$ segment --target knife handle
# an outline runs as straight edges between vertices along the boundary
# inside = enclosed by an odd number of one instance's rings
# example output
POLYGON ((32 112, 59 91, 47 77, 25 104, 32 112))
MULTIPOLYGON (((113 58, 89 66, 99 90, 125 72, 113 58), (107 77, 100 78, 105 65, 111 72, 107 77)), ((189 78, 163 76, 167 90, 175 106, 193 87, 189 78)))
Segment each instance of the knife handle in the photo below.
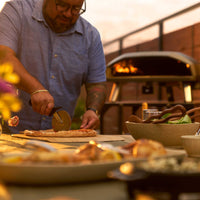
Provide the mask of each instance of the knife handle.
MULTIPOLYGON (((58 110, 62 108, 61 106, 57 107, 54 107, 51 111, 49 115, 50 116, 51 116, 58 110)), ((32 106, 31 100, 29 100, 29 105, 32 106)))
POLYGON ((58 110, 62 108, 61 106, 59 107, 54 107, 50 113, 49 116, 51 116, 58 110))

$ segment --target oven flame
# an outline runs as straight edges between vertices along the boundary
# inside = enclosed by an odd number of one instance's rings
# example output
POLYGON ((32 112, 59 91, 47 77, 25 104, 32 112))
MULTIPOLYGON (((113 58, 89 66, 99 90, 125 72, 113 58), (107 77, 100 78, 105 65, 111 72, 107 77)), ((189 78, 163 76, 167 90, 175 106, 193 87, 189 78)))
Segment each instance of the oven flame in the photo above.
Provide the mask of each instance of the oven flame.
POLYGON ((190 68, 190 64, 186 64, 186 68, 190 68))
POLYGON ((138 69, 138 68, 135 67, 131 64, 123 63, 124 62, 120 63, 116 63, 113 67, 113 74, 119 74, 117 73, 126 74, 133 74, 137 73, 138 69))

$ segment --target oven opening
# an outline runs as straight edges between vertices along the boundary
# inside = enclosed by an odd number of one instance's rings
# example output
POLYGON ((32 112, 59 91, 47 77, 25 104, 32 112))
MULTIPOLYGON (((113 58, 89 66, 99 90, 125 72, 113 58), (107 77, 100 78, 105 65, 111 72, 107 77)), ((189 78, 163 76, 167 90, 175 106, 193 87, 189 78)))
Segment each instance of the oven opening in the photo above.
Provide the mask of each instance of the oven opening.
POLYGON ((112 76, 191 76, 191 65, 189 64, 173 58, 169 57, 154 56, 152 57, 138 57, 125 59, 117 62, 112 66, 112 71, 111 69, 112 76))

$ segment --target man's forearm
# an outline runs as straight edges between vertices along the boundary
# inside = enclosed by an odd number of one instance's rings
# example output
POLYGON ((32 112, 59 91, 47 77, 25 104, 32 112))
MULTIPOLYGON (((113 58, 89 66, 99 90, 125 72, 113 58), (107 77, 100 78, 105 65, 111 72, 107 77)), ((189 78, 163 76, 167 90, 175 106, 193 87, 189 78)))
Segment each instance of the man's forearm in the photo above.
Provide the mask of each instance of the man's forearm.
POLYGON ((15 55, 15 52, 11 49, 9 48, 4 46, 0 46, 0 53, 2 53, 2 55, 0 58, 0 64, 6 63, 10 63, 12 66, 15 73, 19 76, 20 80, 20 81, 17 86, 18 88, 23 90, 30 94, 35 91, 40 89, 44 89, 44 88, 40 82, 30 74, 28 72, 17 58, 15 55))
POLYGON ((100 83, 86 84, 87 97, 86 102, 86 106, 87 108, 91 108, 95 109, 99 112, 101 112, 103 106, 105 102, 106 96, 106 82, 104 82, 100 83))

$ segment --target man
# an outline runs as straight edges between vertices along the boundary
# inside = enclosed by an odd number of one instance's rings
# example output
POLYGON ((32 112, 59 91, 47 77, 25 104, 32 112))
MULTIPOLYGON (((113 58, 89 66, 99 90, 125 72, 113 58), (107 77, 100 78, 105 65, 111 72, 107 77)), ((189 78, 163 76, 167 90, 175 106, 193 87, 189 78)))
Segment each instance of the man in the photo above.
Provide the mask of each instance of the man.
POLYGON ((42 130, 51 128, 51 117, 49 115, 54 106, 61 106, 73 117, 76 102, 81 90, 81 86, 85 84, 87 93, 86 106, 86 111, 83 116, 81 128, 90 128, 95 129, 99 124, 99 119, 97 113, 101 111, 103 105, 105 100, 106 90, 105 84, 106 80, 105 71, 105 59, 99 33, 92 25, 80 16, 85 11, 86 3, 84 0, 12 0, 6 3, 0 14, 0 52, 4 52, 4 56, 0 61, 1 63, 10 62, 13 66, 15 72, 20 76, 20 82, 17 86, 19 90, 20 97, 23 101, 23 108, 18 114, 20 121, 18 127, 12 129, 13 132, 29 129, 42 130), (31 100, 32 107, 28 104, 29 100, 31 100))

